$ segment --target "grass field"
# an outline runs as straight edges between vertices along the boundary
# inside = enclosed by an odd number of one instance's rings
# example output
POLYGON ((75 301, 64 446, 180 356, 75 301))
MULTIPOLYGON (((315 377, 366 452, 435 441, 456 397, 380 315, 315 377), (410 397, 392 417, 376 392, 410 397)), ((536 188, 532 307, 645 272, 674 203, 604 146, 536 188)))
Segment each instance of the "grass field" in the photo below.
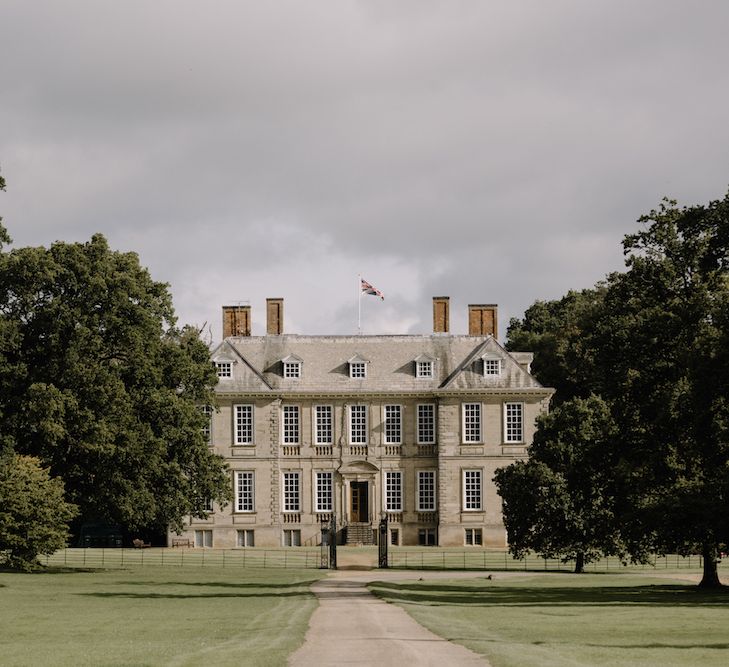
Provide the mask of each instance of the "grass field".
POLYGON ((322 574, 314 570, 234 570, 208 567, 202 568, 147 567, 121 570, 53 570, 36 574, 0 573, 0 662, 3 666, 32 665, 233 665, 285 665, 287 656, 301 644, 316 602, 307 587, 322 574))
POLYGON ((401 605, 412 617, 435 633, 484 655, 496 667, 588 665, 632 666, 639 665, 723 667, 729 663, 729 590, 703 591, 681 579, 650 577, 641 573, 627 574, 584 574, 557 573, 546 576, 495 574, 493 581, 484 578, 396 583, 375 583, 369 587, 383 599, 401 605))

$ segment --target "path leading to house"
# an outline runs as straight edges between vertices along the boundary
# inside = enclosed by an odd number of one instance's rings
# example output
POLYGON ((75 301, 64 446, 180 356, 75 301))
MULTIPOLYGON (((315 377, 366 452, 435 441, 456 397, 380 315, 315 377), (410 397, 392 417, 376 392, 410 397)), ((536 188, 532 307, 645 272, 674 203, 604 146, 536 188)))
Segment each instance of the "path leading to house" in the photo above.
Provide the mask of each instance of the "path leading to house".
POLYGON ((352 554, 345 564, 340 561, 340 568, 352 567, 335 571, 311 586, 319 601, 319 606, 312 616, 303 646, 289 657, 289 666, 298 667, 340 665, 375 665, 379 667, 421 665, 437 667, 466 665, 483 667, 490 665, 484 658, 461 646, 450 642, 432 633, 416 622, 404 611, 375 597, 366 587, 367 583, 374 580, 452 578, 463 575, 473 578, 475 573, 394 571, 382 570, 365 571, 361 569, 373 565, 367 554, 352 554))

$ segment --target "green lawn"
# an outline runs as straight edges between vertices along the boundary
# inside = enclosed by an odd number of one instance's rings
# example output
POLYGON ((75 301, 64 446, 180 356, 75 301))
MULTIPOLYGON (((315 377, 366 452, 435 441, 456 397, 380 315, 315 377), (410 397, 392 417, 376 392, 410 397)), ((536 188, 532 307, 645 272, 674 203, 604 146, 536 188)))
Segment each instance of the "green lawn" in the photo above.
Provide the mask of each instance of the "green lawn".
POLYGON ((389 583, 377 582, 369 587, 380 597, 401 605, 412 617, 435 633, 484 655, 496 667, 591 665, 722 666, 729 664, 729 590, 703 592, 686 582, 637 574, 572 575, 567 573, 542 576, 509 577, 496 573, 492 581, 483 577, 471 579, 389 583))
POLYGON ((233 570, 207 567, 199 568, 147 567, 121 570, 55 570, 34 574, 0 573, 0 661, 1 665, 217 665, 284 665, 288 655, 302 643, 316 600, 308 589, 311 582, 324 574, 314 570, 233 570))

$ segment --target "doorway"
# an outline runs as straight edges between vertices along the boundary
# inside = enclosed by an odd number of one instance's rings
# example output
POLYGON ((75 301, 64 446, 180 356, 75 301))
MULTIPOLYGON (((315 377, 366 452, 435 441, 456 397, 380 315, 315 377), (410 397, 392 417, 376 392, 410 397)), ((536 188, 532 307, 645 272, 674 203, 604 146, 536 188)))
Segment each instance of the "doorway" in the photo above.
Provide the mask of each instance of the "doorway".
POLYGON ((350 481, 351 500, 350 513, 352 523, 365 523, 369 521, 368 500, 368 482, 350 481))

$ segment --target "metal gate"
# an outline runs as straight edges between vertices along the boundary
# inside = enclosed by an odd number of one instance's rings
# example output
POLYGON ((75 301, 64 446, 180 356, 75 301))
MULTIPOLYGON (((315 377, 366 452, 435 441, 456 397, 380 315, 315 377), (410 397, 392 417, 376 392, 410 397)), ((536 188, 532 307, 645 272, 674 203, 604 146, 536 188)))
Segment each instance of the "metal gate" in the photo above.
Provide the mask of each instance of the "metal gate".
POLYGON ((378 550, 379 554, 378 563, 378 568, 388 568, 388 544, 389 540, 387 515, 384 514, 379 524, 378 537, 378 550))
POLYGON ((320 569, 337 569, 337 541, 336 514, 332 513, 329 520, 323 519, 321 523, 321 538, 320 569))

